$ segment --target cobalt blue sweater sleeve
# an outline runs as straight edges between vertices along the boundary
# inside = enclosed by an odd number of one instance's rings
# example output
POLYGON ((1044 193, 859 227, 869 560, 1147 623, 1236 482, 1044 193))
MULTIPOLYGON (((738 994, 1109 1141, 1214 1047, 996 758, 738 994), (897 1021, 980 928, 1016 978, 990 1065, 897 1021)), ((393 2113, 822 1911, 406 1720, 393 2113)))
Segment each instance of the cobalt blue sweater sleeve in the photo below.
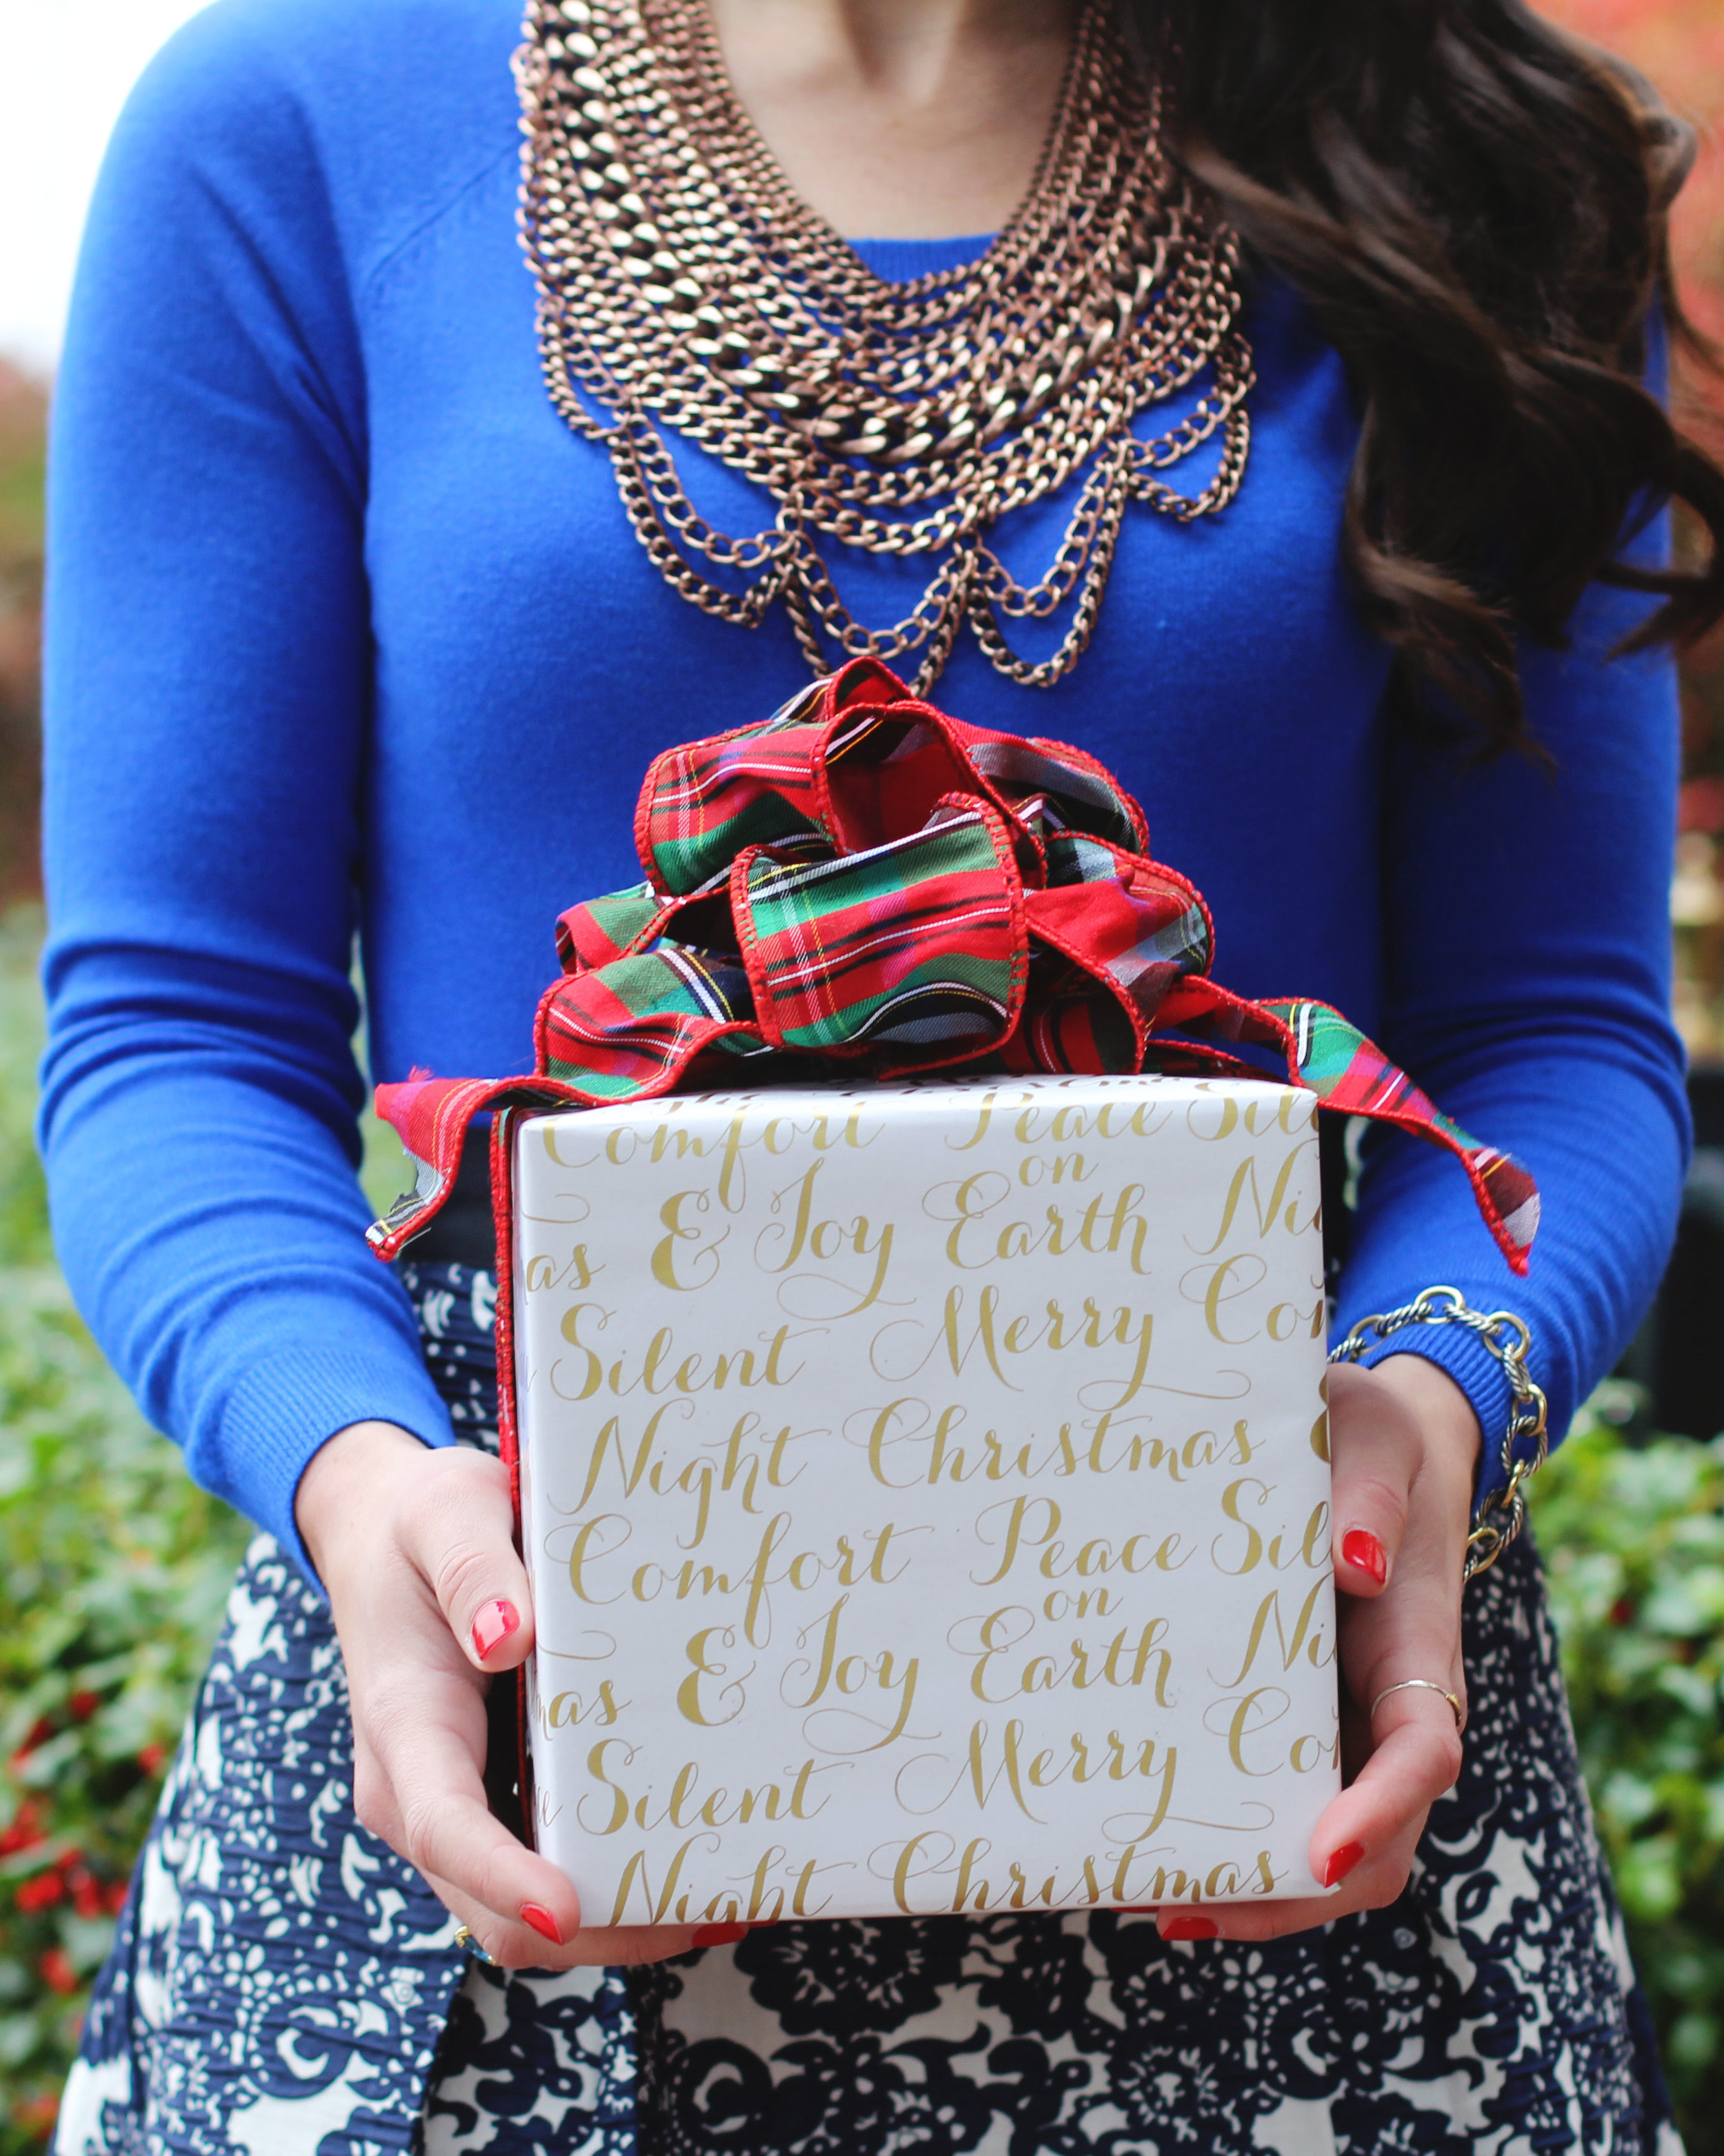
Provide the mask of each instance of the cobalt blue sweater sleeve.
MULTIPOLYGON (((1402 740, 1392 747, 1383 794, 1388 973, 1382 1043, 1463 1126, 1525 1162, 1542 1188, 1542 1218, 1527 1277, 1514 1279, 1474 1214, 1470 1192, 1445 1156, 1398 1134, 1368 1151, 1353 1254, 1342 1285, 1340 1324, 1398 1306, 1439 1281, 1456 1286, 1476 1308, 1515 1311, 1532 1332, 1532 1373, 1548 1394, 1552 1442, 1622 1351, 1659 1281, 1673 1235, 1690 1132, 1680 1043, 1670 1023, 1670 893, 1679 753, 1675 671, 1666 655, 1611 660, 1609 649, 1644 613, 1645 600, 1596 588, 1582 603, 1568 650, 1526 649, 1521 660, 1530 723, 1550 763, 1511 756, 1468 770, 1402 740)), ((1492 1448, 1506 1428, 1511 1400, 1500 1367, 1468 1332, 1447 1325, 1408 1329, 1378 1353, 1416 1352, 1449 1370, 1472 1399, 1487 1440, 1481 1475, 1501 1480, 1492 1448)), ((1660 521, 1639 550, 1655 552, 1665 536, 1660 521)))
POLYGON ((154 1422, 184 1442, 192 1473, 303 1555, 291 1515, 300 1473, 322 1441, 356 1419, 387 1418, 434 1445, 453 1441, 400 1286, 362 1243, 351 979, 371 649, 362 549, 367 446, 362 377, 316 136, 279 83, 259 88, 218 16, 192 25, 146 80, 120 126, 92 213, 57 397, 51 465, 46 852, 52 933, 44 967, 52 1020, 40 1123, 64 1265, 99 1341, 154 1422))

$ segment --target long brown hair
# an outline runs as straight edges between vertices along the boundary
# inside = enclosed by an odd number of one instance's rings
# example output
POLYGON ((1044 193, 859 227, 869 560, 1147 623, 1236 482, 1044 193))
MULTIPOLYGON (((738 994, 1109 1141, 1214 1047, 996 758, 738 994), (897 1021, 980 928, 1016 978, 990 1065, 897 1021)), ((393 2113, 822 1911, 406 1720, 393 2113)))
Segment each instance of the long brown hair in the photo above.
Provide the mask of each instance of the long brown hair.
POLYGON ((1123 0, 1152 64, 1171 85, 1183 157, 1260 259, 1298 285, 1350 369, 1364 421, 1346 501, 1345 551, 1370 623, 1397 650, 1399 690, 1414 705, 1426 685, 1471 716, 1485 752, 1526 742, 1514 643, 1517 629, 1558 644, 1583 589, 1598 577, 1663 598, 1624 649, 1689 639, 1724 615, 1724 476, 1642 385, 1650 316, 1660 305, 1674 336, 1704 354, 1675 300, 1665 244, 1668 210, 1691 161, 1691 137, 1630 69, 1556 30, 1519 0, 1123 0), (1638 521, 1672 498, 1687 502, 1711 545, 1704 567, 1646 570, 1619 559, 1638 521))

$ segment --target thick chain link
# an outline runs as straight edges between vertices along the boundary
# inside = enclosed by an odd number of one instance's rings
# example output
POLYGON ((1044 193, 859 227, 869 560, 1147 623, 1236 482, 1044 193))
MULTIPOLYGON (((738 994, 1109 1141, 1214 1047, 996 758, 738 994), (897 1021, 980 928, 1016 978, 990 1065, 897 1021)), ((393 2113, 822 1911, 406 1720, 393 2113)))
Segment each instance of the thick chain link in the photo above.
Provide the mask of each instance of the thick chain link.
POLYGON ((753 627, 781 596, 813 672, 842 655, 917 660, 917 689, 932 685, 967 619, 993 665, 1013 680, 1041 685, 1069 671, 1090 639, 1129 501, 1188 521, 1222 510, 1238 493, 1249 453, 1252 357, 1238 330, 1237 238, 1209 224, 1162 149, 1159 96, 1128 54, 1108 0, 1084 7, 1053 128, 1027 200, 979 261, 902 285, 885 283, 794 193, 730 90, 705 0, 531 0, 516 67, 523 103, 522 239, 537 282, 541 362, 555 408, 571 429, 608 450, 630 524, 660 574, 685 598, 721 619, 753 627), (890 629, 867 629, 845 606, 821 550, 825 542, 899 558, 942 557, 918 605, 890 629), (664 431, 685 438, 762 488, 777 511, 768 527, 739 538, 711 528, 687 496, 664 431), (1024 585, 983 536, 1009 513, 1055 493, 1082 474, 1079 498, 1045 575, 1024 585), (1002 621, 1049 619, 1070 608, 1070 624, 1053 658, 1034 663, 1013 651, 1002 621), (1208 486, 1185 496, 1160 476, 1219 434, 1221 455, 1208 486), (1204 377, 1193 406, 1159 436, 1137 439, 1134 421, 1204 377))
POLYGON ((1508 1380, 1513 1406, 1498 1459, 1505 1481, 1488 1491, 1473 1516, 1463 1570, 1463 1584, 1493 1565, 1522 1530, 1526 1518, 1525 1485, 1544 1463, 1548 1450, 1547 1398, 1527 1370, 1532 1337, 1523 1321, 1510 1312, 1482 1312, 1470 1306, 1455 1287, 1441 1285, 1428 1287, 1408 1306, 1360 1320, 1328 1357, 1329 1363, 1357 1363, 1369 1348, 1410 1325, 1455 1323, 1468 1328, 1500 1363, 1508 1380))

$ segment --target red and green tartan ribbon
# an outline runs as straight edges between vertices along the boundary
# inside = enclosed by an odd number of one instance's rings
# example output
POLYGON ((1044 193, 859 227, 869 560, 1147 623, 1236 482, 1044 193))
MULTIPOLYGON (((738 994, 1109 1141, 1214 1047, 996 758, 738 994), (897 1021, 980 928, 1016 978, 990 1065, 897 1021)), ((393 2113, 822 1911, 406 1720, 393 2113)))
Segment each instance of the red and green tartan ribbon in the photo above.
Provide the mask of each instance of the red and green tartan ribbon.
POLYGON ((882 1079, 988 1059, 1009 1072, 1130 1072, 1152 1068, 1265 1075, 1263 1055, 1326 1108, 1388 1123, 1451 1151, 1465 1168, 1483 1217, 1516 1273, 1524 1272, 1538 1219, 1538 1194, 1526 1170, 1446 1118, 1404 1073, 1330 1006, 1301 998, 1244 1000, 1209 979, 1213 929, 1202 896, 1185 878, 1152 859, 1141 808, 1095 760, 1061 743, 973 728, 918 701, 878 661, 858 660, 803 692, 767 721, 665 752, 648 771, 634 822, 644 883, 572 907, 556 924, 563 973, 540 1001, 535 1075, 504 1081, 414 1079, 377 1089, 377 1106, 419 1165, 418 1183, 369 1234, 378 1255, 389 1259, 428 1223, 451 1189, 473 1116, 500 1106, 594 1106, 690 1088, 769 1083, 853 1064, 882 1079))

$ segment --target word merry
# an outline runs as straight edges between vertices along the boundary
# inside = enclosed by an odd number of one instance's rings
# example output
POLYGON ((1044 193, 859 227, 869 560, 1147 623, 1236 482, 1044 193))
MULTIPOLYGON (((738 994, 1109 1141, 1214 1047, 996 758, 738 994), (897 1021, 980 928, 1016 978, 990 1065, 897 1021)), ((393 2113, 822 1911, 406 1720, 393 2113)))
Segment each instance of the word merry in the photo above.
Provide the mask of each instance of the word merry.
POLYGON ((895 1790, 902 1808, 921 1815, 943 1809, 967 1784, 977 1809, 985 1809, 1002 1788, 1024 1816, 1039 1825, 1048 1823, 1031 1802, 1031 1793, 1053 1789, 1063 1782, 1080 1786, 1101 1779, 1122 1784, 1142 1780, 1157 1791, 1144 1834, 1155 1832, 1167 1816, 1173 1793, 1178 1761, 1178 1746, 1160 1746, 1151 1738, 1130 1745, 1111 1727, 1099 1745, 1078 1732, 1070 1733, 1065 1748, 1044 1748, 1025 1753, 1025 1722, 1015 1718, 1005 1722, 995 1741, 986 1720, 972 1724, 964 1762, 932 1803, 914 1801, 929 1767, 948 1763, 926 1754, 907 1762, 896 1778, 895 1790))
MULTIPOLYGON (((1116 1414, 1135 1399, 1146 1383, 1154 1324, 1152 1315, 1121 1306, 1106 1317, 1093 1298, 1085 1296, 1080 1313, 1068 1314, 1056 1297, 1047 1300, 1044 1315, 1024 1314, 1001 1319, 999 1290, 990 1285, 981 1291, 967 1338, 964 1321, 965 1290, 953 1286, 945 1297, 938 1337, 909 1368, 893 1370, 881 1368, 883 1345, 891 1335, 921 1330, 915 1320, 899 1320, 883 1328, 870 1348, 870 1361, 877 1374, 891 1382, 916 1375, 943 1347, 954 1375, 962 1377, 977 1353, 1001 1383, 1014 1392, 1023 1390, 1008 1372, 1008 1360, 1039 1351, 1101 1353, 1112 1345, 1126 1348, 1133 1359, 1129 1377, 1102 1378, 1076 1389, 1080 1399, 1099 1383, 1116 1390, 1116 1397, 1094 1404, 1116 1414)), ((895 1340, 883 1352, 895 1363, 902 1352, 895 1340)))

